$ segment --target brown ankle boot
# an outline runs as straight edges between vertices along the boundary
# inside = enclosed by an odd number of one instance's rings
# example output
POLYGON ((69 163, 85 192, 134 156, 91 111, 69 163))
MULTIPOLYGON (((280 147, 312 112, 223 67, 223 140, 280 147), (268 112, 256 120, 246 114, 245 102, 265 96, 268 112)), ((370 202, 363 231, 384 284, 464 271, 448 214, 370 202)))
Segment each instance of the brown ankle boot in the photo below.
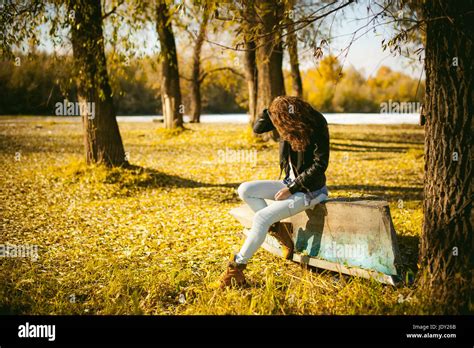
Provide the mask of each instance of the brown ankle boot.
POLYGON ((243 271, 246 267, 246 264, 239 264, 234 261, 235 256, 232 256, 229 262, 226 270, 221 277, 220 282, 220 288, 222 289, 226 287, 235 286, 245 286, 247 283, 243 271))
POLYGON ((272 236, 279 242, 282 248, 283 258, 288 259, 292 259, 294 247, 293 241, 291 237, 291 231, 292 225, 289 223, 285 223, 277 222, 270 226, 269 233, 272 236))

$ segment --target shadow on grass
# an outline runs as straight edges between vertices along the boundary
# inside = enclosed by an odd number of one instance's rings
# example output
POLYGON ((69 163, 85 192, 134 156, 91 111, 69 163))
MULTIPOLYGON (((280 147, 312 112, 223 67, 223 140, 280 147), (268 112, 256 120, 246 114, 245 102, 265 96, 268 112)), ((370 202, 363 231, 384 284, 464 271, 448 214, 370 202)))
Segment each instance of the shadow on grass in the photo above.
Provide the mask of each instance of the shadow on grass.
MULTIPOLYGON (((133 165, 129 165, 122 170, 130 171, 133 176, 134 174, 134 179, 123 182, 120 184, 125 187, 135 187, 150 188, 161 187, 184 188, 199 188, 206 187, 210 188, 214 187, 237 188, 241 183, 232 183, 214 184, 202 182, 158 171, 154 169, 133 165)), ((117 174, 111 173, 108 178, 109 182, 116 182, 121 181, 121 173, 117 171, 117 174)))
POLYGON ((331 141, 331 145, 330 150, 333 151, 356 152, 391 152, 400 153, 408 151, 412 147, 406 146, 382 146, 364 145, 356 144, 338 143, 334 141, 331 141))
MULTIPOLYGON (((388 143, 405 145, 406 144, 423 146, 424 144, 423 136, 420 136, 421 141, 411 140, 407 140, 402 137, 376 138, 362 138, 358 137, 350 138, 351 141, 356 141, 376 143, 381 143, 385 144, 388 143)), ((344 139, 342 140, 346 140, 348 139, 344 139)))
POLYGON ((404 282, 410 283, 414 278, 416 274, 417 270, 417 265, 419 249, 419 242, 420 238, 417 236, 410 236, 397 234, 397 239, 400 252, 401 262, 399 269, 403 283, 404 282))
MULTIPOLYGON (((0 303, 0 315, 18 315, 27 314, 25 315, 31 314, 32 308, 33 308, 34 300, 26 297, 22 293, 22 297, 19 301, 20 303, 13 304, 8 302, 8 300, 4 299, 2 300, 6 302, 0 303)), ((6 290, 10 292, 10 293, 14 293, 15 289, 15 284, 9 283, 4 283, 2 286, 4 287, 4 291, 6 290)))
MULTIPOLYGON (((331 193, 331 191, 361 191, 365 194, 371 195, 388 200, 396 200, 400 199, 407 200, 423 200, 423 187, 410 187, 392 186, 370 185, 328 185, 328 189, 331 193)), ((371 198, 370 197, 364 198, 366 197, 361 198, 360 197, 355 199, 362 199, 366 200, 371 198)))

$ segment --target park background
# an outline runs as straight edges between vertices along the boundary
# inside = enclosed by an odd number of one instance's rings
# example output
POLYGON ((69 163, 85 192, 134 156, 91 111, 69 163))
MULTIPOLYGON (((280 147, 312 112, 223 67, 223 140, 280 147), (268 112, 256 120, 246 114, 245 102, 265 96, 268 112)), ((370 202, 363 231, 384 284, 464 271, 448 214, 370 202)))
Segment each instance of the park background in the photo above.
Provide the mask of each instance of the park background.
MULTIPOLYGON (((299 86, 294 81, 295 66, 290 60, 288 46, 284 46, 281 69, 285 94, 301 96, 324 114, 338 114, 338 122, 330 122, 331 156, 327 177, 331 197, 381 197, 389 202, 402 257, 400 286, 395 287, 321 270, 309 271, 296 264, 282 260, 260 250, 247 269, 251 288, 216 290, 212 285, 224 269, 230 252, 239 247, 241 227, 227 212, 241 203, 235 190, 242 181, 278 178, 278 146, 274 139, 256 137, 243 117, 253 123, 257 104, 252 114, 243 52, 235 49, 240 22, 229 16, 234 9, 210 1, 212 10, 198 2, 185 3, 160 1, 153 4, 169 17, 163 19, 138 1, 99 2, 105 63, 94 55, 80 62, 85 70, 76 71, 67 24, 48 31, 67 17, 67 6, 87 8, 86 3, 72 1, 56 10, 44 8, 45 21, 13 22, 19 36, 8 57, 0 62, 0 146, 3 230, 0 243, 38 246, 38 259, 5 258, 1 261, 0 311, 4 313, 43 314, 411 314, 457 312, 454 302, 443 307, 435 305, 429 292, 419 291, 416 280, 420 270, 419 245, 422 236, 425 132, 418 112, 407 115, 381 113, 383 103, 408 103, 414 107, 424 100, 423 31, 407 30, 407 23, 418 18, 412 6, 372 2, 274 2, 293 6, 298 18, 311 18, 314 8, 333 9, 350 5, 315 22, 297 35, 299 86), (88 68, 103 67, 112 92, 104 98, 113 104, 114 116, 153 116, 118 119, 122 164, 103 163, 89 151, 84 159, 84 134, 92 134, 81 123, 81 117, 55 115, 56 102, 77 101, 80 88, 87 90, 88 68), (175 38, 181 98, 180 112, 165 117, 165 123, 151 121, 162 115, 165 62, 172 54, 163 56, 163 42, 158 30, 171 25, 175 38), (256 153, 256 161, 237 156, 222 160, 221 151, 256 153), (195 77, 200 81, 200 108, 196 107, 195 77), (212 124, 195 117, 204 114, 214 115, 212 124), (199 49, 197 44, 203 27, 205 34, 199 49), (181 125, 179 118, 195 121, 181 125), (241 115, 231 121, 226 114, 241 115)), ((256 2, 272 7, 272 1, 256 2)))

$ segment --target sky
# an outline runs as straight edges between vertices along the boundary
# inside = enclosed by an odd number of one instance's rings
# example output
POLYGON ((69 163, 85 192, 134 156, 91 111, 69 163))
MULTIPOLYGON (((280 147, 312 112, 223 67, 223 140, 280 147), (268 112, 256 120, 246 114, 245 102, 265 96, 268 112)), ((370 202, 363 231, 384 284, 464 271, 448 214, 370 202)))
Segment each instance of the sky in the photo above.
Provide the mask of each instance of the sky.
MULTIPOLYGON (((423 65, 416 59, 409 59, 400 55, 396 56, 387 51, 383 51, 381 43, 383 39, 389 40, 395 33, 388 27, 381 26, 376 28, 376 33, 372 30, 361 30, 360 34, 366 33, 352 45, 347 56, 347 62, 359 69, 364 69, 366 74, 372 76, 382 64, 390 67, 394 70, 401 71, 411 76, 418 78, 423 71, 423 65)), ((348 18, 344 25, 338 29, 338 35, 346 34, 344 42, 341 47, 346 47, 352 36, 352 33, 368 21, 357 19, 367 17, 366 5, 362 2, 354 6, 353 11, 349 11, 347 16, 348 18)))

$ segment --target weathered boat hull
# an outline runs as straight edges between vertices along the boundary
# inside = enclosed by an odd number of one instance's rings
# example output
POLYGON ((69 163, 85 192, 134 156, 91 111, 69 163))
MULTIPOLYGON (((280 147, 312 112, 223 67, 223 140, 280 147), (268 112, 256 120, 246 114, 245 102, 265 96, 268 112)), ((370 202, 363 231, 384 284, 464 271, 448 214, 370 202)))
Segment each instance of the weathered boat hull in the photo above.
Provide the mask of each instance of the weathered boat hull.
MULTIPOLYGON (((399 254, 395 230, 391 219, 389 207, 387 201, 377 200, 349 199, 330 199, 314 207, 282 221, 292 225, 292 237, 295 244, 295 252, 293 256, 293 261, 320 268, 355 276, 374 279, 380 282, 394 285, 398 278, 399 254)), ((247 205, 232 209, 230 213, 244 226, 243 234, 246 235, 251 227, 254 213, 247 205)), ((279 244, 273 237, 268 234, 262 248, 280 257, 282 252, 279 244)))

